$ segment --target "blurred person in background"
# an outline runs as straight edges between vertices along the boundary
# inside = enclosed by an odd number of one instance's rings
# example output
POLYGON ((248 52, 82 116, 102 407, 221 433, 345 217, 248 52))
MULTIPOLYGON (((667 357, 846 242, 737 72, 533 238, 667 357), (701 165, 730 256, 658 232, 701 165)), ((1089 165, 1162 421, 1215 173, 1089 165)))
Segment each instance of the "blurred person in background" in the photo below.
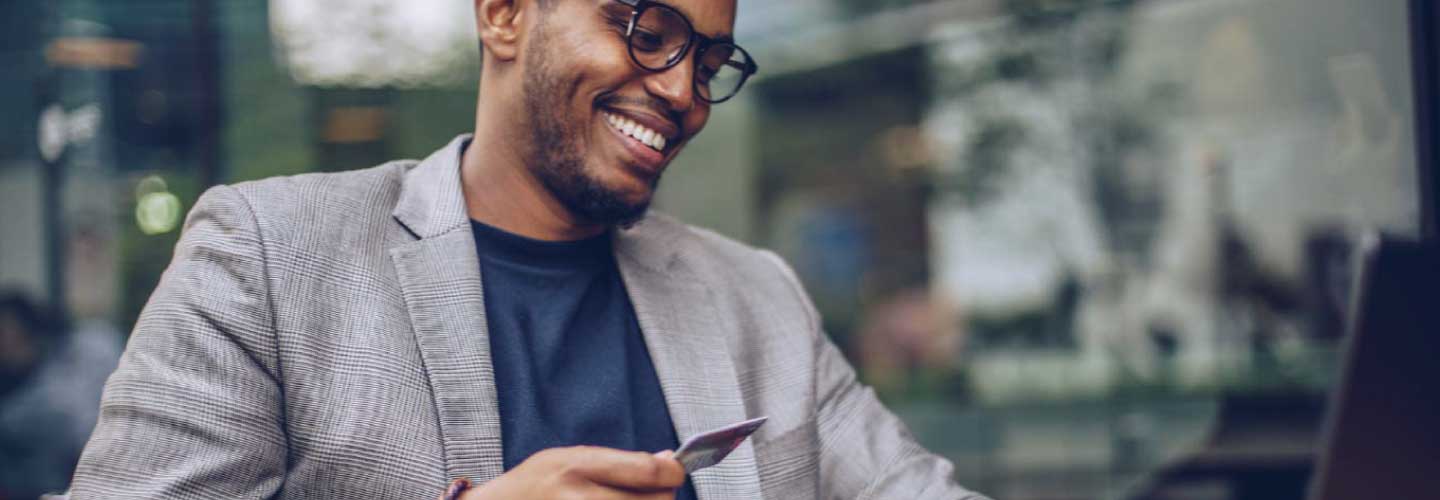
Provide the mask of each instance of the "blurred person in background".
POLYGON ((819 327, 821 322, 790 268, 774 255, 646 211, 666 166, 706 124, 712 106, 731 98, 758 67, 733 40, 734 1, 475 0, 483 63, 474 133, 460 136, 423 161, 399 161, 356 172, 288 177, 210 189, 192 209, 172 262, 137 323, 124 359, 106 389, 99 424, 75 472, 72 498, 413 498, 475 480, 463 498, 795 498, 980 499, 953 482, 953 465, 919 447, 901 421, 882 406, 819 327), (765 415, 768 423, 720 464, 689 476, 667 451, 698 432, 765 415))
POLYGON ((947 301, 937 299, 923 289, 911 288, 898 293, 872 308, 861 326, 856 342, 865 379, 882 394, 907 394, 944 391, 950 394, 960 394, 962 390, 954 385, 962 381, 956 373, 954 360, 963 349, 964 334, 957 325, 962 325, 960 312, 947 301))
POLYGON ((97 412, 94 402, 99 399, 106 378, 114 369, 122 348, 110 329, 87 324, 69 333, 58 328, 24 295, 9 292, 0 295, 0 465, 0 499, 34 499, 43 493, 64 490, 86 440, 95 425, 97 412))

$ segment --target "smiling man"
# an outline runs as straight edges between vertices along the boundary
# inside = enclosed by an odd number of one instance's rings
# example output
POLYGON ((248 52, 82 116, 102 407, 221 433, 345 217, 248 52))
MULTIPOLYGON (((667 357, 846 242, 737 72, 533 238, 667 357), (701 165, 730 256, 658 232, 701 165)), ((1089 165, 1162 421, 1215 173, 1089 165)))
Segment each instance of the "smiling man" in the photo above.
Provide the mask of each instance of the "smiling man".
POLYGON ((439 494, 471 500, 544 498, 749 500, 758 498, 979 499, 953 482, 951 463, 924 451, 865 386, 819 328, 820 321, 792 272, 774 255, 646 211, 667 165, 705 125, 711 108, 737 93, 758 67, 731 38, 736 6, 727 0, 474 0, 483 61, 474 135, 462 135, 423 161, 400 161, 349 173, 305 175, 211 188, 194 207, 170 266, 141 316, 121 364, 107 385, 98 426, 78 466, 73 498, 426 498, 439 494), (707 430, 762 416, 769 420, 720 463, 688 474, 669 449, 707 430))

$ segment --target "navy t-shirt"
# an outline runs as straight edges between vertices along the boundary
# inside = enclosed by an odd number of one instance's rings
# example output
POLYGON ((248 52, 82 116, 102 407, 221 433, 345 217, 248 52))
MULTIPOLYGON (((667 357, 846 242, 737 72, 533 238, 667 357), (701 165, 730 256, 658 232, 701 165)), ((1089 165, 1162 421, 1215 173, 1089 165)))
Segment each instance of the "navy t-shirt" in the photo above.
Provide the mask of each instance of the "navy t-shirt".
MULTIPOLYGON (((651 452, 677 448, 678 441, 655 370, 613 255, 609 233, 579 241, 551 242, 529 239, 472 220, 483 281, 486 313, 502 430, 503 466, 508 471, 539 450, 555 447, 587 445, 651 452)), ((677 499, 696 498, 689 481, 677 494, 677 499)))

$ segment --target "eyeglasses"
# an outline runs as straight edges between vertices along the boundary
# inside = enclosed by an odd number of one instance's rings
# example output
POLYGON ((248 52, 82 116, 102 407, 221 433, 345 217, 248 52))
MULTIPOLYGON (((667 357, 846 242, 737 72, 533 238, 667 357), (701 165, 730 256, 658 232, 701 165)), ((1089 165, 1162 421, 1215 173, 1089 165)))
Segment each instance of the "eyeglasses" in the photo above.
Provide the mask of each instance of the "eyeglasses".
POLYGON ((733 97, 749 77, 758 71, 758 66, 744 49, 727 40, 710 38, 695 32, 692 24, 681 12, 665 4, 648 0, 616 0, 632 9, 626 32, 628 51, 631 58, 638 66, 652 72, 662 72, 675 66, 685 59, 693 45, 697 62, 694 77, 694 91, 699 98, 711 104, 723 102, 733 97))

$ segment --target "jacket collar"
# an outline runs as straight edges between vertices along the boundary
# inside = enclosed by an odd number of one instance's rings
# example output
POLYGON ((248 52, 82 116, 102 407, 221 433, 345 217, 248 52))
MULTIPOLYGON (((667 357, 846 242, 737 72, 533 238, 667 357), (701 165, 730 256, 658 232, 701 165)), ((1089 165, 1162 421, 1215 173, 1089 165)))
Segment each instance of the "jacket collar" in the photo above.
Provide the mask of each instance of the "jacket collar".
POLYGON ((462 153, 473 137, 469 133, 457 137, 445 146, 417 164, 404 177, 398 202, 392 215, 420 239, 428 239, 467 226, 468 216, 460 179, 460 169, 462 153))

